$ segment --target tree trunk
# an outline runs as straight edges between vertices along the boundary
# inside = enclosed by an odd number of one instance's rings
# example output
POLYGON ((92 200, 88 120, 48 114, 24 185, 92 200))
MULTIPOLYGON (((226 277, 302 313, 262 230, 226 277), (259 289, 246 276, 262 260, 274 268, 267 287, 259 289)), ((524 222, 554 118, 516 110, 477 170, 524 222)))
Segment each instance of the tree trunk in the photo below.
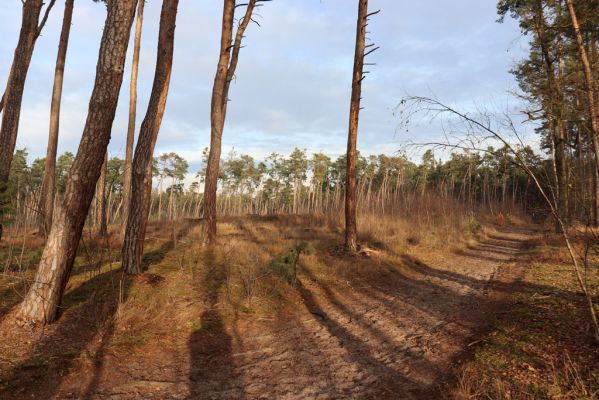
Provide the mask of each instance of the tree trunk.
MULTIPOLYGON (((17 137, 23 93, 27 75, 35 44, 40 29, 38 22, 44 0, 25 0, 23 4, 22 22, 18 41, 15 52, 4 95, 2 120, 0 128, 0 195, 5 192, 17 137)), ((0 234, 2 231, 2 220, 0 220, 0 234)))
POLYGON ((210 148, 206 171, 204 194, 204 244, 208 246, 213 246, 216 239, 216 197, 221 150, 222 136, 225 118, 225 112, 224 105, 227 100, 227 94, 224 92, 231 54, 230 49, 231 42, 235 7, 235 0, 224 0, 220 53, 218 64, 213 86, 211 105, 211 133, 210 148))
POLYGON ((104 159, 109 141, 120 89, 122 83, 125 58, 137 0, 110 1, 107 7, 108 13, 102 38, 94 88, 91 96, 87 118, 78 151, 70 171, 63 202, 54 218, 35 278, 20 308, 19 318, 28 321, 53 322, 57 317, 62 296, 70 275, 85 221, 104 159))
POLYGON ((216 199, 222 142, 222 137, 226 114, 229 87, 235 73, 240 49, 245 30, 250 22, 254 8, 258 0, 249 0, 244 17, 240 21, 232 45, 234 16, 236 5, 236 0, 224 0, 222 24, 220 54, 213 86, 211 105, 211 133, 210 148, 206 172, 204 192, 204 232, 203 244, 209 247, 215 245, 217 229, 216 225, 217 211, 216 199))
POLYGON ((134 41, 134 49, 132 61, 132 66, 130 84, 130 94, 129 111, 128 128, 126 142, 126 150, 124 170, 123 191, 122 202, 123 222, 121 230, 121 236, 125 235, 126 223, 128 216, 131 189, 132 163, 136 118, 137 88, 137 83, 140 52, 140 44, 143 20, 143 13, 145 0, 139 2, 137 12, 137 16, 134 41))
POLYGON ((98 234, 101 238, 107 236, 107 213, 106 190, 107 166, 108 157, 106 151, 104 159, 104 162, 101 168, 101 173, 96 185, 96 196, 98 200, 98 204, 99 208, 98 213, 98 234))
POLYGON ((174 179, 175 178, 171 179, 171 184, 169 196, 168 211, 168 221, 172 221, 173 217, 173 201, 174 183, 174 179))
MULTIPOLYGON (((581 61, 583 65, 583 70, 586 83, 586 89, 591 122, 593 147, 595 159, 595 169, 597 169, 595 176, 599 175, 599 111, 595 102, 594 87, 594 80, 591 67, 577 17, 572 0, 566 0, 566 2, 575 34, 577 44, 581 61)), ((598 201, 595 201, 595 214, 599 214, 599 209, 597 209, 598 201)), ((599 185, 596 189, 595 197, 598 197, 599 185)))
POLYGON ((161 220, 162 218, 162 201, 163 187, 162 182, 163 184, 163 177, 164 176, 160 175, 159 180, 159 185, 158 192, 159 196, 158 209, 158 220, 161 220))
MULTIPOLYGON (((565 144, 567 139, 562 113, 563 92, 561 84, 560 73, 556 78, 556 73, 554 65, 554 61, 549 51, 549 44, 546 38, 546 32, 547 26, 542 6, 538 6, 537 25, 536 30, 542 53, 548 85, 548 92, 545 96, 546 109, 548 110, 551 129, 553 154, 553 168, 557 190, 556 203, 556 207, 563 222, 567 223, 568 203, 567 174, 567 161, 565 144)), ((555 224, 555 228, 558 233, 561 228, 561 224, 556 219, 555 224)), ((561 56, 560 54, 556 62, 561 63, 561 56)), ((558 48, 558 54, 562 52, 558 48)))
POLYGON ((156 67, 153 86, 146 115, 142 123, 132 165, 132 188, 122 252, 122 262, 123 270, 129 274, 137 274, 142 272, 141 265, 145 235, 151 204, 152 158, 154 149, 165 108, 170 80, 173 55, 176 19, 178 0, 163 0, 160 24, 156 67))
POLYGON ((358 0, 359 5, 356 29, 356 37, 351 100, 350 107, 349 124, 347 148, 347 163, 345 197, 345 247, 346 251, 353 253, 357 251, 356 196, 356 166, 357 140, 361 94, 361 85, 363 78, 363 71, 365 52, 366 29, 368 12, 368 0, 358 0))
POLYGON ((40 224, 40 232, 46 237, 51 227, 54 207, 55 187, 55 173, 57 149, 59 130, 59 125, 61 101, 65 63, 69 39, 74 4, 74 0, 66 0, 62 25, 55 71, 51 105, 50 122, 47 152, 45 162, 39 208, 41 213, 40 224))

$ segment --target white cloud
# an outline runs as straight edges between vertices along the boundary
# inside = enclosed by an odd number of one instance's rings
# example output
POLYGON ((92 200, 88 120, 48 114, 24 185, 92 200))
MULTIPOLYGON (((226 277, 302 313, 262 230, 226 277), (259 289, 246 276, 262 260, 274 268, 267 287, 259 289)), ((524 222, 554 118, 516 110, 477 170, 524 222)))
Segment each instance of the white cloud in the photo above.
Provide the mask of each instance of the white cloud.
MULTIPOLYGON (((231 94, 223 142, 224 155, 231 147, 260 159, 272 152, 287 153, 296 147, 338 155, 345 149, 355 31, 356 5, 346 0, 278 0, 264 5, 259 18, 262 28, 250 25, 231 94)), ((415 127, 410 133, 396 134, 397 121, 391 113, 404 94, 435 94, 446 102, 465 107, 492 99, 502 99, 516 85, 508 72, 511 65, 527 48, 514 22, 496 23, 495 4, 491 1, 437 1, 401 2, 394 0, 371 0, 371 8, 383 10, 371 21, 369 37, 382 48, 370 57, 376 64, 364 84, 359 143, 362 153, 395 152, 406 138, 440 134, 440 126, 415 127)), ((218 55, 222 2, 183 0, 180 4, 171 90, 156 152, 177 151, 189 160, 193 171, 198 170, 202 149, 209 144, 209 114, 211 87, 218 55)), ((105 14, 104 5, 85 1, 76 3, 65 77, 59 151, 76 151, 85 120, 105 14)), ((63 6, 58 1, 35 51, 25 93, 18 145, 28 147, 32 156, 44 156, 55 58, 63 6)), ((147 2, 142 42, 138 105, 138 128, 144 115, 153 79, 160 1, 147 2)), ((0 17, 5 22, 0 27, 0 83, 7 76, 18 33, 21 9, 19 0, 0 2, 0 17)), ((129 54, 109 151, 111 155, 123 155, 127 123, 129 54)))

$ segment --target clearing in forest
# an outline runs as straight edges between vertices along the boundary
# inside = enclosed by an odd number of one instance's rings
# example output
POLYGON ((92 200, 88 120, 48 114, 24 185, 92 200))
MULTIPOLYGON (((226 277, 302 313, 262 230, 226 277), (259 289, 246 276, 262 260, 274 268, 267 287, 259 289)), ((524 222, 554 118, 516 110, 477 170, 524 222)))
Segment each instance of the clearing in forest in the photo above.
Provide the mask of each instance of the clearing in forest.
POLYGON ((500 227, 459 251, 442 247, 443 237, 437 244, 441 250, 403 238, 386 225, 386 241, 366 237, 369 247, 354 257, 340 255, 338 226, 327 222, 291 216, 235 218, 221 224, 223 246, 212 254, 196 252, 201 226, 190 220, 173 231, 155 225, 150 227, 150 250, 144 261, 148 271, 136 278, 126 278, 110 263, 98 269, 82 264, 69 285, 61 320, 41 331, 33 329, 16 344, 8 317, 1 326, 1 398, 186 399, 230 399, 437 398, 455 378, 455 365, 470 353, 470 347, 488 327, 495 311, 503 302, 507 284, 521 268, 512 262, 534 234, 528 228, 500 227))

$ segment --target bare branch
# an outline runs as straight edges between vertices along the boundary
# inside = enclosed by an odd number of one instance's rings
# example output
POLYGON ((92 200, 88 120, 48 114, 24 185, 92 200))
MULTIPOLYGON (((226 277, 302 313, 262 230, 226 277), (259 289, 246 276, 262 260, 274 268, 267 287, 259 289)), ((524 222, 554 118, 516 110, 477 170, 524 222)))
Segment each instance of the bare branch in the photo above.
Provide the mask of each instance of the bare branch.
POLYGON ((49 16, 49 14, 54 5, 56 1, 57 0, 50 0, 50 2, 47 7, 45 11, 45 13, 38 27, 35 39, 37 39, 41 33, 42 30, 46 23, 49 16))

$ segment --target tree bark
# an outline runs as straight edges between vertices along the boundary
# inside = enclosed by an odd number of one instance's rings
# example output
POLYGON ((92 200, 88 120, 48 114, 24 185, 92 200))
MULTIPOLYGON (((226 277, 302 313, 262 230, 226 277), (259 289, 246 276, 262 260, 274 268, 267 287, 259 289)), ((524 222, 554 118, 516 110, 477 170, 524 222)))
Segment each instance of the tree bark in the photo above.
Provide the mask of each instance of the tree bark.
MULTIPOLYGON (((563 100, 563 91, 561 85, 560 73, 556 78, 556 72, 553 59, 550 53, 548 41, 546 37, 547 25, 541 3, 537 10, 537 24, 536 31, 540 46, 545 68, 548 85, 548 92, 546 96, 547 110, 549 114, 553 152, 553 166, 557 190, 556 202, 557 204, 557 210, 563 222, 567 225, 568 217, 568 199, 566 142, 567 138, 564 121, 562 116, 563 100)), ((555 228, 558 233, 561 228, 561 224, 556 220, 555 224, 555 228)), ((561 63, 561 50, 558 49, 558 58, 557 62, 561 63)))
MULTIPOLYGON (((572 23, 574 31, 585 78, 588 104, 590 114, 592 134, 592 138, 595 160, 596 177, 599 173, 599 111, 595 99, 594 91, 595 85, 591 66, 585 46, 575 9, 572 0, 566 0, 568 10, 572 23)), ((595 215, 599 215, 599 211, 597 203, 595 201, 595 215)), ((599 197, 596 191, 595 196, 599 197)), ((599 186, 595 190, 599 190, 599 186)))
POLYGON ((134 42, 134 49, 132 61, 132 65, 130 85, 130 93, 129 112, 128 127, 126 143, 126 150, 124 171, 123 192, 122 203, 123 221, 121 233, 122 237, 125 233, 126 223, 128 217, 131 187, 132 165, 133 149, 135 132, 136 114, 137 92, 137 82, 139 65, 140 49, 140 45, 143 21, 143 13, 145 0, 141 0, 138 5, 134 42))
POLYGON ((356 164, 357 142, 361 93, 361 85, 363 78, 363 69, 364 65, 366 30, 368 11, 368 0, 358 0, 358 15, 356 27, 356 37, 350 108, 348 137, 347 148, 347 162, 345 196, 345 250, 352 253, 357 251, 356 195, 356 164))
POLYGON ((107 8, 108 12, 101 42, 94 89, 91 96, 87 118, 78 151, 70 171, 63 202, 54 218, 35 278, 20 308, 18 318, 26 321, 53 322, 58 316, 59 307, 64 290, 69 278, 90 204, 94 195, 95 186, 100 174, 110 136, 123 77, 125 58, 137 0, 109 1, 107 8))
POLYGON ((163 0, 160 24, 156 67, 153 86, 147 111, 141 126, 138 142, 136 147, 132 165, 132 189, 122 251, 122 262, 123 270, 129 274, 138 274, 142 272, 141 264, 143 253, 145 235, 151 204, 152 158, 166 104, 171 74, 174 46, 174 41, 178 0, 163 0))
MULTIPOLYGON (((36 40, 40 30, 38 23, 44 0, 25 0, 23 4, 22 22, 19 37, 7 83, 7 87, 3 96, 3 111, 0 129, 0 195, 5 192, 17 137, 23 93, 26 79, 36 40)), ((0 240, 2 229, 2 220, 0 220, 0 240)))
POLYGON ((222 145, 222 137, 226 114, 229 88, 236 69, 240 49, 245 30, 250 22, 252 14, 258 0, 250 0, 247 5, 246 12, 237 29, 234 41, 232 45, 233 35, 233 26, 236 0, 224 0, 221 37, 220 54, 212 91, 211 108, 211 133, 210 148, 206 171, 204 194, 204 212, 203 245, 210 247, 216 243, 217 228, 216 224, 217 216, 216 198, 222 145))
POLYGON ((108 157, 107 156, 107 152, 105 152, 104 161, 101 168, 101 173, 96 185, 96 197, 98 201, 98 234, 101 238, 107 236, 107 211, 106 190, 107 168, 108 157))
POLYGON ((60 114, 61 101, 65 63, 69 39, 74 4, 74 0, 66 0, 55 70, 54 81, 51 105, 49 133, 47 151, 45 162, 39 208, 41 213, 40 224, 40 233, 47 236, 51 226, 53 216, 55 192, 55 174, 60 114))

